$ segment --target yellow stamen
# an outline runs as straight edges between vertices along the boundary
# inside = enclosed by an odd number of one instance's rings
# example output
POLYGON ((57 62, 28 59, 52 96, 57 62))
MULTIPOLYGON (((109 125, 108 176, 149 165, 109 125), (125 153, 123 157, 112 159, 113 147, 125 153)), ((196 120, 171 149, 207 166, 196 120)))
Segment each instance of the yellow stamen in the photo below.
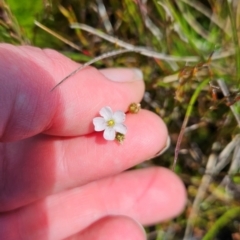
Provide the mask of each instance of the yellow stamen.
POLYGON ((110 127, 114 126, 115 124, 114 120, 110 119, 112 120, 107 121, 107 125, 110 127))

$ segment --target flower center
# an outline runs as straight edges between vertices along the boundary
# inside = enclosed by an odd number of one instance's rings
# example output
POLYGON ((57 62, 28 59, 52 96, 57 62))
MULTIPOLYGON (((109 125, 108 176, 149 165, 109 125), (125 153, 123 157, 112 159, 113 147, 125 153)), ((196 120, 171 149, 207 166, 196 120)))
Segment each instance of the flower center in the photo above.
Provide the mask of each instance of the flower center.
POLYGON ((115 121, 112 119, 108 121, 107 122, 107 126, 112 127, 115 125, 115 121))

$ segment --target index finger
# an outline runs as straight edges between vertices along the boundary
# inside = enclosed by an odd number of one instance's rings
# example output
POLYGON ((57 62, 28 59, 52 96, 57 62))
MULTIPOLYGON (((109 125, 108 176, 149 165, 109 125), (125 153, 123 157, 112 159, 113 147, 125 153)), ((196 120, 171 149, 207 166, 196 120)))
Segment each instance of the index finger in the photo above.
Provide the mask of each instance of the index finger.
POLYGON ((1 86, 0 93, 0 107, 2 110, 1 116, 0 131, 1 141, 11 141, 18 140, 32 136, 42 132, 53 135, 62 136, 73 136, 87 134, 93 131, 92 120, 103 106, 111 106, 114 111, 119 110, 126 111, 128 106, 132 102, 140 102, 144 91, 144 84, 139 73, 135 70, 119 69, 117 74, 112 70, 99 71, 94 68, 90 67, 83 69, 66 81, 52 92, 51 89, 62 79, 80 65, 52 50, 43 50, 36 48, 23 46, 17 47, 6 44, 0 45, 0 82, 1 86), (105 76, 111 76, 112 81, 105 76))

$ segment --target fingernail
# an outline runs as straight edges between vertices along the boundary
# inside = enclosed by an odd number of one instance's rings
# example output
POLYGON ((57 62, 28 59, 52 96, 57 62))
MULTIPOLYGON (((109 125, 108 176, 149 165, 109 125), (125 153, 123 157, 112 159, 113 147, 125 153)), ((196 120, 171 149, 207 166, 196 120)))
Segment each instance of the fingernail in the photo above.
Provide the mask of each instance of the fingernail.
POLYGON ((149 160, 151 160, 163 154, 169 147, 171 143, 171 140, 169 136, 168 136, 165 147, 162 149, 152 157, 148 159, 147 158, 147 162, 149 160))
POLYGON ((167 141, 165 147, 154 156, 155 157, 157 157, 163 154, 169 147, 171 143, 171 140, 169 136, 168 135, 167 141))
POLYGON ((139 227, 142 231, 143 235, 145 235, 146 240, 147 238, 147 234, 142 224, 139 222, 135 220, 135 221, 139 226, 139 227))
POLYGON ((104 69, 100 70, 103 75, 105 76, 110 80, 116 82, 126 82, 139 81, 137 80, 143 81, 143 74, 141 70, 136 68, 113 68, 109 69, 104 69))

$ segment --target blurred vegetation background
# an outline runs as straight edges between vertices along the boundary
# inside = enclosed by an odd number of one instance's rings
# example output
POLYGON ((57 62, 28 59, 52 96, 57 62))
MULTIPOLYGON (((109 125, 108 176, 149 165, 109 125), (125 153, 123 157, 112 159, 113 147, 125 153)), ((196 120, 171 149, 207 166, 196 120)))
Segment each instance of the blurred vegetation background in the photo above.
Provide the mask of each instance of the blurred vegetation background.
POLYGON ((212 240, 240 239, 240 201, 240 180, 239 176, 240 154, 240 140, 239 133, 240 119, 239 115, 240 55, 239 39, 240 33, 240 0, 130 0, 40 0, 30 1, 0 0, 0 41, 20 45, 26 44, 46 48, 53 48, 76 61, 83 63, 87 62, 104 53, 119 49, 128 49, 133 51, 113 57, 103 59, 94 63, 97 68, 118 66, 140 68, 144 74, 146 86, 146 91, 142 103, 142 107, 150 110, 162 117, 168 127, 171 140, 170 148, 161 156, 136 167, 146 167, 150 165, 158 165, 172 168, 174 159, 178 161, 174 169, 184 182, 188 193, 188 203, 185 212, 176 219, 152 226, 146 228, 149 240, 174 240, 178 239, 193 240, 203 239, 212 240), (73 27, 69 27, 75 23, 85 24, 73 27))

